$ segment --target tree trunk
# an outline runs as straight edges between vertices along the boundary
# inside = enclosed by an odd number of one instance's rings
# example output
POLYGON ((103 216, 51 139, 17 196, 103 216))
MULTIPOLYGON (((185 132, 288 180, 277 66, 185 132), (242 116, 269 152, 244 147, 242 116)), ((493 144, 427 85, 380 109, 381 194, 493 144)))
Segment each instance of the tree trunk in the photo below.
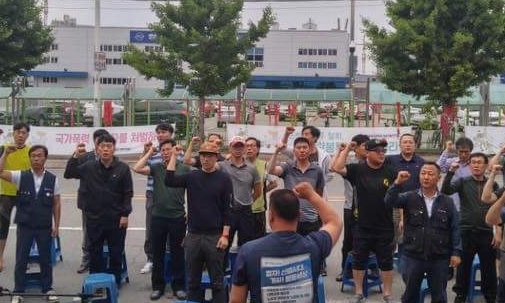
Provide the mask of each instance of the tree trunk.
POLYGON ((200 97, 199 100, 198 119, 198 124, 197 129, 198 129, 197 133, 199 137, 203 140, 205 139, 205 97, 200 97))
POLYGON ((447 103, 443 105, 440 123, 441 129, 442 140, 441 145, 442 147, 445 146, 445 142, 449 140, 452 140, 451 135, 451 128, 454 124, 455 119, 457 112, 457 108, 454 103, 447 103))

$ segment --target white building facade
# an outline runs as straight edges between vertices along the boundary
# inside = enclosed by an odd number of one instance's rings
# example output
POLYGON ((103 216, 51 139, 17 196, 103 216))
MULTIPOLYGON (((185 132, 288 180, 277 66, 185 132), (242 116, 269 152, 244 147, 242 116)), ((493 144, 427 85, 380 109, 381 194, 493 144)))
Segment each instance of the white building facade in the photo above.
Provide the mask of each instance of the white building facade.
MULTIPOLYGON (((275 29, 270 31, 267 37, 257 42, 255 47, 249 50, 247 58, 255 68, 252 79, 248 85, 252 88, 345 88, 349 78, 349 35, 345 31, 333 30, 296 29, 282 30, 275 29)), ((92 87, 95 67, 94 58, 94 28, 90 26, 82 26, 60 22, 53 29, 54 41, 49 52, 45 56, 45 62, 27 73, 31 85, 39 87, 49 86, 66 87, 92 87)), ((102 87, 123 85, 130 79, 134 79, 136 87, 147 87, 158 88, 163 87, 164 82, 156 79, 147 80, 121 58, 130 42, 141 49, 149 50, 160 48, 155 42, 156 35, 147 28, 101 27, 99 33, 99 51, 105 53, 106 69, 100 73, 100 83, 102 87)))

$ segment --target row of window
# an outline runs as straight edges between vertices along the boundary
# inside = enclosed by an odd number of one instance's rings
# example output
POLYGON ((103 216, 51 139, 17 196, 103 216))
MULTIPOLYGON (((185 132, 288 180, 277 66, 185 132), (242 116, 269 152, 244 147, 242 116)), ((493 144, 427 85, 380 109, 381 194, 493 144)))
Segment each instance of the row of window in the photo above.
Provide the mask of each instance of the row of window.
POLYGON ((106 58, 106 64, 109 65, 116 65, 127 64, 126 60, 125 60, 121 58, 106 58))
POLYGON ((58 44, 51 44, 50 49, 51 50, 58 50, 58 44))
POLYGON ((337 56, 337 49, 329 49, 323 48, 323 49, 299 48, 298 51, 298 55, 314 55, 333 56, 337 56))
POLYGON ((131 80, 131 78, 123 78, 105 77, 101 77, 100 80, 100 84, 109 85, 123 85, 131 80))
POLYGON ((144 50, 147 52, 162 52, 164 51, 164 47, 160 46, 158 46, 148 45, 144 47, 144 50))
POLYGON ((264 66, 263 61, 249 61, 249 66, 253 67, 254 68, 259 68, 264 66))
POLYGON ((129 50, 129 46, 127 45, 100 45, 100 51, 105 52, 124 52, 129 50))
POLYGON ((298 68, 303 69, 337 69, 337 63, 335 62, 298 62, 298 68))
POLYGON ((58 57, 47 56, 42 58, 42 63, 46 64, 49 63, 58 63, 58 57))
POLYGON ((56 77, 42 77, 42 82, 45 83, 56 83, 58 82, 58 78, 56 77))

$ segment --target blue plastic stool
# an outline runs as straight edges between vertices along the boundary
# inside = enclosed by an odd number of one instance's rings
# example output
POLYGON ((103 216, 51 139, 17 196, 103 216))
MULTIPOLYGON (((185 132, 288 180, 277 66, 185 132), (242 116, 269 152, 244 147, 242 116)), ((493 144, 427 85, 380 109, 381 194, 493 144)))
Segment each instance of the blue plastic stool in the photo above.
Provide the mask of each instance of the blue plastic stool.
MULTIPOLYGON (((124 282, 129 283, 129 279, 127 266, 127 262, 124 250, 122 253, 121 275, 121 282, 126 281, 124 282)), ((110 268, 110 264, 109 260, 110 260, 109 250, 107 245, 103 245, 103 253, 102 255, 105 266, 105 271, 109 273, 111 272, 110 268)))
POLYGON ((324 278, 321 276, 319 276, 318 280, 317 293, 318 299, 318 303, 325 303, 326 301, 324 283, 324 278))
MULTIPOLYGON (((363 280, 363 295, 367 298, 369 290, 372 287, 378 286, 380 292, 382 292, 382 281, 380 275, 377 276, 373 275, 369 275, 370 269, 374 268, 378 268, 377 257, 373 254, 369 256, 367 261, 365 273, 363 280)), ((345 285, 355 287, 355 283, 353 277, 348 277, 347 275, 343 275, 341 285, 341 290, 343 293, 345 285)), ((347 256, 343 272, 346 273, 352 271, 352 264, 353 260, 352 251, 347 256)))
POLYGON ((472 303, 475 297, 477 296, 481 296, 483 295, 481 289, 481 280, 477 278, 477 271, 481 272, 480 271, 480 260, 477 254, 476 254, 473 260, 471 270, 469 288, 467 298, 467 302, 472 303))
MULTIPOLYGON (((51 261, 53 266, 55 266, 58 261, 63 261, 63 259, 61 249, 61 244, 59 236, 52 238, 51 247, 51 261)), ((31 247, 29 255, 29 263, 38 263, 38 259, 39 255, 38 248, 35 240, 34 240, 31 247)))
POLYGON ((112 303, 118 303, 118 291, 114 275, 110 274, 102 273, 94 273, 96 274, 91 274, 86 277, 83 282, 83 293, 88 295, 95 294, 101 289, 107 293, 107 299, 95 299, 91 302, 112 303))
POLYGON ((424 277, 421 284, 420 293, 419 301, 420 303, 424 302, 426 295, 430 294, 430 290, 428 286, 427 279, 425 278, 424 277))

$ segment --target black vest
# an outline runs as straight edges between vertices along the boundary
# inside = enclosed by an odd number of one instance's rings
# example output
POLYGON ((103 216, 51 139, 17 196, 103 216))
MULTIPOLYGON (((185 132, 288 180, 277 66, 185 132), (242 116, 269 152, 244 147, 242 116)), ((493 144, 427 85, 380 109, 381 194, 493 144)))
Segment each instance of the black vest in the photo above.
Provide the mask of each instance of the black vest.
POLYGON ((15 222, 20 225, 32 228, 51 228, 52 226, 53 207, 56 176, 50 172, 46 171, 43 178, 38 194, 36 192, 34 178, 31 170, 26 170, 21 172, 20 183, 16 198, 16 211, 15 222))
POLYGON ((427 259, 432 258, 437 259, 450 257, 452 250, 451 227, 453 216, 458 215, 454 210, 453 202, 451 198, 442 194, 433 201, 431 217, 429 218, 424 198, 419 195, 417 191, 410 191, 408 195, 407 205, 404 208, 404 234, 403 251, 405 255, 417 258, 427 259))

